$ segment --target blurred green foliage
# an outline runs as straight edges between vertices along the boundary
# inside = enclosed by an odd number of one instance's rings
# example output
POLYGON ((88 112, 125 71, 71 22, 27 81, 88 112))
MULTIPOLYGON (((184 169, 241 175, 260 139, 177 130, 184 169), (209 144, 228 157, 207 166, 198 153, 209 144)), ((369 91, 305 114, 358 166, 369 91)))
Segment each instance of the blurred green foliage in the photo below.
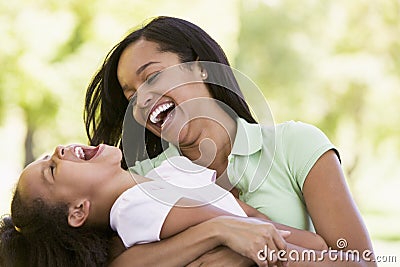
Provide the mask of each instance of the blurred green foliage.
MULTIPOLYGON (((376 151, 384 140, 400 135, 400 114, 397 103, 400 101, 399 86, 400 75, 399 61, 400 2, 395 0, 381 1, 297 1, 293 0, 271 1, 246 1, 242 0, 240 10, 239 52, 235 61, 235 66, 255 80, 271 104, 277 122, 290 119, 307 121, 321 127, 335 143, 342 144, 343 133, 351 127, 353 136, 345 135, 346 143, 357 144, 351 147, 352 158, 346 162, 348 174, 358 166, 360 156, 370 147, 376 151), (387 105, 393 111, 388 113, 387 105)), ((393 138, 393 145, 400 149, 400 138, 393 138)), ((351 174, 347 177, 354 178, 351 174)))

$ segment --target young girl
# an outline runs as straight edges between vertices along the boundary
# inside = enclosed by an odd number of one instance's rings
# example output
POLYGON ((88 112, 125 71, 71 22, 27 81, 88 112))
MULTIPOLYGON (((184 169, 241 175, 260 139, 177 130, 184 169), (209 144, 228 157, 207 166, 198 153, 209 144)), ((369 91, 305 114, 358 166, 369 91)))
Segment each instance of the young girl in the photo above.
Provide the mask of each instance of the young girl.
POLYGON ((58 146, 53 154, 33 162, 23 170, 17 185, 11 208, 11 216, 2 218, 0 233, 1 237, 0 256, 2 266, 100 266, 107 265, 109 241, 113 234, 113 230, 117 231, 126 247, 139 243, 153 242, 173 235, 200 223, 208 224, 210 231, 210 243, 214 246, 225 245, 259 264, 266 264, 257 258, 257 252, 266 245, 272 249, 285 249, 284 237, 290 242, 306 247, 312 243, 314 249, 321 249, 327 246, 320 237, 312 233, 298 230, 276 224, 277 229, 290 230, 290 234, 286 231, 277 232, 270 222, 246 217, 246 213, 251 216, 257 214, 254 209, 236 200, 230 193, 211 182, 215 177, 214 171, 198 167, 183 157, 174 158, 149 173, 154 179, 142 177, 124 170, 119 166, 122 156, 119 148, 103 145, 92 147, 73 145, 66 147, 58 146), (246 230, 246 238, 242 238, 240 243, 236 242, 241 234, 241 229, 246 230))

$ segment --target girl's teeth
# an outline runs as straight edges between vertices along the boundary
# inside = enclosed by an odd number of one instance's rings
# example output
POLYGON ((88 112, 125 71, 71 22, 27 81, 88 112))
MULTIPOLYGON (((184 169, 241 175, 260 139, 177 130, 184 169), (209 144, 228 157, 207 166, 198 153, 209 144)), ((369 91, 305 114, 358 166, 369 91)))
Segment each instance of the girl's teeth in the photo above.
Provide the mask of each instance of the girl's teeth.
POLYGON ((82 148, 80 147, 75 147, 74 151, 76 156, 80 159, 84 159, 83 160, 85 159, 85 154, 82 148))

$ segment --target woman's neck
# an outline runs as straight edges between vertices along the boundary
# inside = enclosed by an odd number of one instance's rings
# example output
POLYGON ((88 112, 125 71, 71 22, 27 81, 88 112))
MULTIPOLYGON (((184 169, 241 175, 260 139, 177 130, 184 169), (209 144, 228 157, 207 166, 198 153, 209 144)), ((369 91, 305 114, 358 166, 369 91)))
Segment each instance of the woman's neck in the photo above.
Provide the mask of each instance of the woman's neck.
POLYGON ((234 140, 236 135, 237 125, 235 120, 225 113, 226 114, 217 120, 209 120, 205 121, 203 129, 196 141, 189 147, 180 147, 183 154, 197 164, 216 170, 218 177, 223 174, 226 169, 228 161, 228 157, 231 152, 234 140))

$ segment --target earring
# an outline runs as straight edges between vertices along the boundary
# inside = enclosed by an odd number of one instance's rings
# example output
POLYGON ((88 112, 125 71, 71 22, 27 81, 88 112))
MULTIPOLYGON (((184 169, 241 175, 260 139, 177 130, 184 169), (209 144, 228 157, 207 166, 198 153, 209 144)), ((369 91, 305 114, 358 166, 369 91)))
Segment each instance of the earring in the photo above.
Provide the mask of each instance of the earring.
POLYGON ((202 79, 205 79, 207 76, 208 75, 204 72, 202 72, 201 75, 202 79))

